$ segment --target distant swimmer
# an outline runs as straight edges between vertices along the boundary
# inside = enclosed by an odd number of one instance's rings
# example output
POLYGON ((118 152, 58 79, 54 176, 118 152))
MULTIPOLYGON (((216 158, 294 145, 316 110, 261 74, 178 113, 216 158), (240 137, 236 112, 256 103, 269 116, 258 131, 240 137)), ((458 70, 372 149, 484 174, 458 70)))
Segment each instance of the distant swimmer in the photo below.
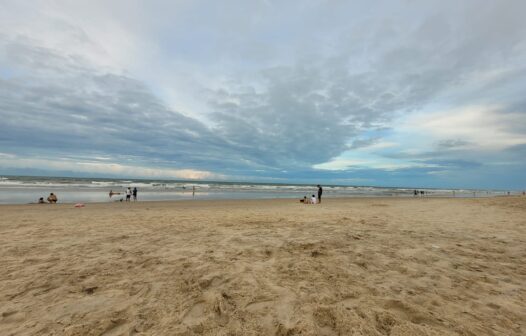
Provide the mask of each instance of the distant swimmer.
POLYGON ((50 194, 47 199, 49 203, 53 203, 51 204, 57 203, 58 199, 56 195, 54 193, 50 193, 50 194))

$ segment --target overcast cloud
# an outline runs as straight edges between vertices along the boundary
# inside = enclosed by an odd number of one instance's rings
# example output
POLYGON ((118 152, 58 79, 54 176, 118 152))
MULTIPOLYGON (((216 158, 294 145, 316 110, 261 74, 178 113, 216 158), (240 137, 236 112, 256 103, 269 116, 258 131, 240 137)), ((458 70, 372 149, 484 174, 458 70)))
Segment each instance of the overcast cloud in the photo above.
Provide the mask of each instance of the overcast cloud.
POLYGON ((60 174, 243 180, 288 182, 455 187, 526 188, 526 95, 526 21, 522 20, 526 7, 525 1, 465 1, 368 1, 347 3, 342 1, 109 1, 0 1, 0 173, 50 172, 60 174))

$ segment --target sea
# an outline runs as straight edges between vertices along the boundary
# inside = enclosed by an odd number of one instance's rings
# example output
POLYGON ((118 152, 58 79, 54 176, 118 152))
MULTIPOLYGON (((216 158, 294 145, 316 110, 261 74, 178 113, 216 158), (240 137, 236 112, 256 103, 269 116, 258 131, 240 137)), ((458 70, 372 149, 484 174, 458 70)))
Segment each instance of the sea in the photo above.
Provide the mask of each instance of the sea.
MULTIPOLYGON (((20 176, 0 176, 0 204, 19 204, 36 203, 40 197, 46 198, 51 193, 56 194, 60 203, 119 202, 125 198, 125 191, 129 187, 138 189, 138 201, 183 200, 248 199, 271 199, 275 198, 298 199, 318 193, 316 185, 298 184, 285 184, 212 181, 186 181, 182 180, 91 178, 20 176), (110 191, 121 194, 109 196, 110 191)), ((323 198, 346 197, 414 197, 414 189, 425 192, 424 197, 482 197, 507 195, 507 191, 493 190, 447 189, 359 186, 337 185, 323 185, 323 198)))

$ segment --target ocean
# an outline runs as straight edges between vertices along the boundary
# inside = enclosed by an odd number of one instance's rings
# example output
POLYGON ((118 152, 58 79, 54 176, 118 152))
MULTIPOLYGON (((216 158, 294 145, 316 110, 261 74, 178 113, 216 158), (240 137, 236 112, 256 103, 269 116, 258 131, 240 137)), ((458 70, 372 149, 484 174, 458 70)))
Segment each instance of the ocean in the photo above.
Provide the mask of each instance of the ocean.
MULTIPOLYGON (((0 204, 19 204, 36 203, 40 197, 46 198, 51 192, 57 195, 60 203, 118 202, 125 197, 125 190, 129 187, 138 189, 138 201, 185 200, 198 199, 202 200, 223 199, 260 199, 281 198, 298 199, 318 193, 316 185, 294 184, 277 184, 233 182, 164 180, 130 179, 48 177, 23 176, 0 176, 0 204), (122 194, 109 197, 110 190, 122 194)), ((329 185, 323 185, 323 198, 340 197, 413 197, 414 188, 396 188, 361 186, 329 185)), ((508 192, 495 190, 440 189, 418 188, 424 191, 426 196, 437 197, 482 197, 504 195, 508 192)))

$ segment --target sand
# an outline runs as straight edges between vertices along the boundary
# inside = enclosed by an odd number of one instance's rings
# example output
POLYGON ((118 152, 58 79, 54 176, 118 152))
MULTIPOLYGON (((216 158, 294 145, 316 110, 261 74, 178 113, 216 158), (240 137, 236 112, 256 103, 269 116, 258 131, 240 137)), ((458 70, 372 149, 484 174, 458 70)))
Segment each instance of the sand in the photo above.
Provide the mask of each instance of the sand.
POLYGON ((240 201, 198 201, 89 204, 84 208, 74 208, 72 204, 0 206, 0 335, 402 335, 526 335, 526 197, 502 197, 489 199, 429 199, 415 198, 326 199, 322 205, 303 205, 292 200, 240 201))

